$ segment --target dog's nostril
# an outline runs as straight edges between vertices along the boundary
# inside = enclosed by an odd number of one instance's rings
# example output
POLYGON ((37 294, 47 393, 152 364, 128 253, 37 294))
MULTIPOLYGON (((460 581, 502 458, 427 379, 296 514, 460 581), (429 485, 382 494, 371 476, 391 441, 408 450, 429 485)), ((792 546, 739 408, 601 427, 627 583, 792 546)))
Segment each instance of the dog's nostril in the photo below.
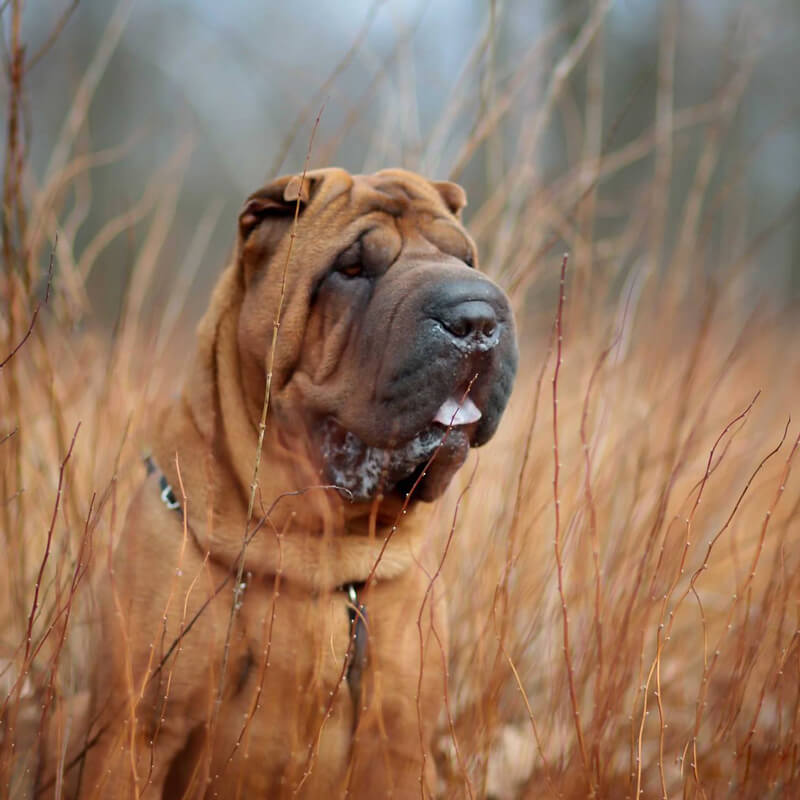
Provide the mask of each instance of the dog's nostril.
POLYGON ((444 327, 454 336, 458 338, 465 338, 475 334, 487 338, 492 336, 496 330, 498 323, 496 313, 492 305, 482 300, 466 300, 441 310, 437 316, 444 327))

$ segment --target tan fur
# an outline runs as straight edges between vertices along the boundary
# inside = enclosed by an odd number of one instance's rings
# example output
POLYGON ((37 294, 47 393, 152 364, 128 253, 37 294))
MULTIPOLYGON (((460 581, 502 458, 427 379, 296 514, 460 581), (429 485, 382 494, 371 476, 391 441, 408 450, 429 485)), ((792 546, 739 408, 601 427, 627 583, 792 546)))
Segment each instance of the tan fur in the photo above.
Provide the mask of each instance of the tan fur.
POLYGON ((242 212, 240 241, 230 265, 219 281, 197 335, 197 356, 181 397, 157 420, 152 443, 154 459, 180 498, 180 482, 186 489, 186 524, 160 501, 157 475, 148 476, 131 504, 109 569, 100 577, 98 631, 88 719, 70 754, 86 749, 84 763, 71 769, 68 782, 81 797, 341 797, 416 797, 433 794, 435 777, 430 749, 433 728, 442 711, 447 632, 440 585, 429 580, 435 569, 424 508, 416 507, 403 516, 397 499, 354 506, 335 491, 311 487, 300 496, 284 494, 322 482, 303 438, 303 411, 329 397, 357 403, 361 365, 337 362, 328 345, 337 338, 336 320, 317 320, 310 311, 309 288, 318 267, 336 257, 365 216, 393 214, 403 242, 402 253, 390 234, 373 246, 396 249, 400 259, 422 259, 439 276, 458 275, 464 264, 443 252, 474 247, 455 216, 467 200, 461 188, 396 170, 356 178, 338 169, 311 172, 304 181, 285 179, 255 195, 242 212), (228 637, 234 582, 231 577, 242 547, 272 336, 284 268, 286 284, 252 527, 274 503, 268 519, 246 547, 243 572, 246 584, 228 637), (375 580, 359 599, 368 608, 368 667, 357 698, 343 675, 350 631, 344 583, 366 580, 374 570, 375 580), (293 212, 258 229, 260 217, 289 202, 306 204, 291 238, 293 212))

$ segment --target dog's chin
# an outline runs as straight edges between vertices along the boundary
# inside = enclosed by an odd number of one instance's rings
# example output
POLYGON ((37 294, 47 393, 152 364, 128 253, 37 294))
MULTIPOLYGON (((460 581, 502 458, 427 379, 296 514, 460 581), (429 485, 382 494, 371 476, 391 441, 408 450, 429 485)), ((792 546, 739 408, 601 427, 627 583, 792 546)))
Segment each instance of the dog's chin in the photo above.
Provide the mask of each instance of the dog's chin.
POLYGON ((470 447, 470 436, 465 427, 451 428, 434 422, 411 439, 399 446, 382 448, 367 445, 354 433, 345 429, 332 417, 324 419, 321 428, 320 446, 326 481, 338 487, 343 495, 356 502, 368 502, 381 493, 384 497, 393 494, 401 499, 433 501, 443 493, 458 470, 466 460, 470 447))

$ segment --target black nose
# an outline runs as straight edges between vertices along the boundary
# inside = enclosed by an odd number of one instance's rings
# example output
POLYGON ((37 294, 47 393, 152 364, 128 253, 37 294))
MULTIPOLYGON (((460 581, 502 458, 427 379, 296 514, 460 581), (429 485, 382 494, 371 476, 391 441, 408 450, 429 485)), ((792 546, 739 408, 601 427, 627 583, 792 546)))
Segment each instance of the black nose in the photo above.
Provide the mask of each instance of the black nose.
POLYGON ((432 288, 425 306, 426 313, 437 322, 455 345, 462 350, 488 350, 497 345, 504 322, 510 314, 504 294, 491 282, 482 278, 472 278, 465 280, 444 282, 432 288))
POLYGON ((492 306, 486 301, 469 299, 458 302, 454 305, 441 308, 437 310, 436 317, 445 329, 456 338, 463 339, 471 337, 476 338, 492 338, 497 328, 497 315, 492 306))

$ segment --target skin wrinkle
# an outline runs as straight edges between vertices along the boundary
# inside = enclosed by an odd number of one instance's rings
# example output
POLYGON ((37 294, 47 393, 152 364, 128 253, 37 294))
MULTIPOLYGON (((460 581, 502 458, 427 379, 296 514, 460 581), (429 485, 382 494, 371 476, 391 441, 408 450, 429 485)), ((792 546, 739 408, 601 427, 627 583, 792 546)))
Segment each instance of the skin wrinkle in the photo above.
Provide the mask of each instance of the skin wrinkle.
MULTIPOLYGON (((387 330, 391 332, 393 328, 395 320, 400 309, 400 304, 398 304, 393 308, 391 309, 389 318, 387 322, 387 330)), ((378 402, 378 384, 377 381, 373 384, 373 389, 370 398, 373 402, 378 402)))
POLYGON ((414 191, 409 187, 402 184, 394 180, 377 180, 376 184, 380 191, 384 191, 391 197, 393 192, 398 192, 406 199, 413 202, 422 199, 424 199, 422 195, 414 191))
POLYGON ((430 215, 432 223, 442 223, 447 227, 448 231, 455 234, 459 241, 463 246, 461 253, 457 252, 460 248, 450 248, 442 244, 441 240, 437 242, 436 238, 430 238, 430 236, 425 236, 426 240, 438 250, 449 255, 451 255, 466 263, 465 259, 462 257, 463 253, 468 253, 472 259, 472 265, 469 265, 472 269, 477 262, 477 255, 474 248, 463 235, 456 225, 449 219, 440 216, 430 215))
MULTIPOLYGON (((234 457, 229 446, 230 436, 222 436, 222 442, 215 445, 215 449, 223 458, 230 471, 234 472, 234 457)), ((219 375, 217 371, 215 383, 218 406, 216 419, 222 420, 221 427, 223 430, 225 425, 219 388, 222 383, 219 379, 219 375)), ((240 481, 234 481, 235 488, 242 504, 247 505, 249 494, 245 484, 240 481)), ((258 423, 253 420, 253 408, 247 409, 248 404, 244 401, 242 405, 252 427, 254 436, 257 435, 258 423)), ((218 341, 220 340, 219 331, 223 326, 225 321, 235 310, 231 308, 227 308, 220 318, 218 329, 218 341)), ((241 359, 236 357, 235 369, 240 381, 239 386, 242 380, 241 359)), ((238 317, 237 324, 233 328, 238 328, 238 317)))
POLYGON ((180 399, 181 404, 183 407, 184 411, 192 424, 195 431, 200 435, 202 435, 202 431, 196 417, 193 409, 191 405, 188 401, 185 395, 182 395, 180 399))
MULTIPOLYGON (((386 215, 383 209, 374 208, 370 213, 371 217, 361 217, 355 221, 346 243, 331 261, 329 266, 314 281, 308 300, 309 309, 313 310, 319 292, 323 284, 329 277, 339 257, 360 238, 372 230, 380 227, 381 217, 386 215)), ((399 257, 402 250, 402 245, 389 263, 387 270, 399 257)), ((394 221, 391 216, 388 221, 394 221)))
POLYGON ((335 343, 334 336, 337 342, 342 339, 346 340, 338 347, 333 347, 334 353, 337 349, 341 353, 350 348, 354 339, 358 337, 359 333, 357 322, 359 309, 354 306, 366 306, 370 299, 364 297, 361 291, 356 301, 347 309, 349 318, 345 319, 341 317, 335 318, 330 329, 325 325, 326 320, 322 319, 323 338, 321 366, 313 378, 313 382, 319 385, 333 376, 342 368, 342 359, 333 357, 328 351, 335 343))
MULTIPOLYGON (((213 407, 212 416, 213 435, 211 440, 214 455, 217 460, 221 459, 232 472, 231 455, 224 436, 224 425, 221 399, 217 387, 212 396, 213 407)), ((215 387, 219 386, 219 373, 218 364, 219 352, 217 346, 211 351, 213 383, 215 387)), ((215 327, 215 342, 220 340, 219 334, 225 314, 228 309, 224 309, 221 313, 215 327)), ((209 538, 213 538, 213 531, 207 531, 209 538)), ((192 414, 192 422, 197 425, 196 417, 192 414)), ((244 496, 239 492, 240 501, 244 496)))
POLYGON ((400 198, 377 187, 371 187, 362 189, 364 196, 364 202, 363 213, 369 213, 375 211, 386 214, 393 218, 399 218, 404 214, 407 208, 407 202, 400 198))

